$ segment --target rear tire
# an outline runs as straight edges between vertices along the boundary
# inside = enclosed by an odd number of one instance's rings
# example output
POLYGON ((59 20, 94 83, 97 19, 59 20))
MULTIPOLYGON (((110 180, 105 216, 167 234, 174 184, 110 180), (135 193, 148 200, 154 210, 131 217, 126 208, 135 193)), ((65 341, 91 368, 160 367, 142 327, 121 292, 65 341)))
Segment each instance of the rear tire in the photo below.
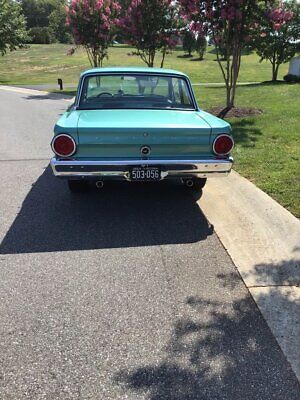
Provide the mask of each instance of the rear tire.
POLYGON ((86 191, 87 189, 87 182, 79 180, 68 180, 68 184, 69 190, 73 193, 82 193, 86 191))

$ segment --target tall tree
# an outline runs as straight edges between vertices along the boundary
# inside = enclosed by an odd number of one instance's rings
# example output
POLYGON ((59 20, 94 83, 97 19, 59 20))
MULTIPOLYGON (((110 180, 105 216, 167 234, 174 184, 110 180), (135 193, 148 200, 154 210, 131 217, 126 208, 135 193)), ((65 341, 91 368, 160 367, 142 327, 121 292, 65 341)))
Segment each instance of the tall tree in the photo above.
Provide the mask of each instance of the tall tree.
POLYGON ((205 36, 199 35, 198 36, 196 40, 196 48, 195 48, 199 56, 199 60, 203 60, 204 59, 204 55, 206 51, 207 47, 207 41, 205 36))
POLYGON ((102 68, 104 58, 107 57, 108 46, 112 42, 116 24, 117 23, 121 8, 120 4, 114 0, 73 0, 67 8, 67 18, 66 23, 70 27, 76 44, 81 45, 85 48, 91 65, 95 67, 101 66, 102 68))
POLYGON ((261 59, 270 61, 272 68, 272 81, 277 81, 279 68, 281 64, 290 60, 296 53, 300 51, 300 3, 296 1, 284 2, 281 1, 274 5, 274 1, 269 1, 268 7, 263 7, 260 14, 260 18, 257 24, 258 33, 253 39, 253 45, 261 59))
POLYGON ((48 27, 49 21, 49 17, 52 11, 56 9, 58 5, 63 2, 59 0, 21 0, 20 3, 27 22, 27 28, 29 29, 35 27, 48 27))
POLYGON ((192 32, 188 29, 186 29, 182 34, 182 47, 185 53, 190 57, 191 57, 196 48, 196 40, 194 32, 192 32))
POLYGON ((220 67, 226 88, 226 107, 223 111, 220 116, 224 116, 235 104, 236 87, 240 69, 242 49, 249 42, 253 29, 253 24, 257 17, 259 0, 178 0, 181 5, 183 18, 189 23, 190 29, 203 36, 207 34, 211 36, 215 45, 218 63, 220 67), (224 54, 226 55, 224 62, 224 54))
POLYGON ((3 56, 7 51, 11 51, 23 46, 27 42, 28 38, 26 30, 26 22, 20 6, 19 4, 12 0, 0 0, 0 52, 3 56))
POLYGON ((162 51, 163 56, 161 62, 161 67, 163 67, 165 58, 167 51, 175 46, 177 42, 176 35, 177 21, 175 3, 173 0, 132 0, 124 16, 119 23, 127 36, 129 42, 137 49, 137 53, 148 66, 153 68, 157 51, 162 51))
POLYGON ((64 43, 69 42, 71 37, 65 24, 66 16, 65 7, 69 0, 19 0, 27 22, 27 27, 32 40, 35 43, 48 43, 54 41, 58 41, 64 43))
POLYGON ((67 14, 65 5, 61 4, 59 4, 56 6, 58 7, 53 10, 49 16, 49 33, 52 39, 52 41, 57 41, 61 43, 70 43, 71 41, 71 37, 70 30, 68 26, 66 26, 66 18, 67 14))

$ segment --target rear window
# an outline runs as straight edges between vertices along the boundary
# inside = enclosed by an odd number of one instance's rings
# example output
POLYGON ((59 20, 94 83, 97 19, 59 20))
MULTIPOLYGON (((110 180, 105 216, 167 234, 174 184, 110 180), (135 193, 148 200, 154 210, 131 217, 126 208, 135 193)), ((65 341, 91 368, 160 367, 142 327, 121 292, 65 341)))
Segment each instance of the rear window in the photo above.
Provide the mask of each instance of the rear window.
POLYGON ((186 79, 180 77, 165 75, 120 74, 102 75, 98 74, 85 77, 81 94, 79 107, 82 109, 175 109, 194 110, 195 108, 186 79))

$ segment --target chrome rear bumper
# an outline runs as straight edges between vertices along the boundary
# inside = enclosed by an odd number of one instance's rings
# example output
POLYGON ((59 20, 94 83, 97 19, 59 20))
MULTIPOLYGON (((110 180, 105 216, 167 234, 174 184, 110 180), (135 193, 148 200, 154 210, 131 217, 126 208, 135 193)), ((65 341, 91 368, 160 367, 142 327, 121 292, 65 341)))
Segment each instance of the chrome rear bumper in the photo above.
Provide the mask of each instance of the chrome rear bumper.
POLYGON ((160 166, 162 171, 162 179, 167 178, 197 177, 201 178, 205 178, 217 176, 227 176, 232 168, 233 160, 231 157, 224 159, 204 159, 182 160, 152 160, 103 160, 99 161, 85 160, 61 160, 54 157, 50 163, 55 176, 69 178, 85 178, 90 179, 94 178, 129 179, 129 170, 134 166, 160 166))

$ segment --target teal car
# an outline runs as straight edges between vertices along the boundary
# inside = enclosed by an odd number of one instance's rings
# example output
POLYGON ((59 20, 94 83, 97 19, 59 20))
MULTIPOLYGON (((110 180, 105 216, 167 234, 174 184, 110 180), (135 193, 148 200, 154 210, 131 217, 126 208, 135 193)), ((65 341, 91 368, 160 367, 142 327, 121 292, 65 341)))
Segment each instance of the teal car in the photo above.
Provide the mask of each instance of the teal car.
POLYGON ((55 176, 67 179, 70 190, 74 192, 83 190, 91 182, 99 188, 103 186, 106 180, 126 180, 130 182, 159 181, 166 179, 180 179, 189 189, 202 189, 208 177, 226 177, 232 168, 233 160, 230 154, 234 145, 230 124, 200 109, 197 104, 189 78, 184 74, 175 70, 144 68, 120 68, 90 69, 81 74, 74 104, 64 113, 55 125, 54 136, 51 145, 54 155, 51 161, 51 166, 55 176))

